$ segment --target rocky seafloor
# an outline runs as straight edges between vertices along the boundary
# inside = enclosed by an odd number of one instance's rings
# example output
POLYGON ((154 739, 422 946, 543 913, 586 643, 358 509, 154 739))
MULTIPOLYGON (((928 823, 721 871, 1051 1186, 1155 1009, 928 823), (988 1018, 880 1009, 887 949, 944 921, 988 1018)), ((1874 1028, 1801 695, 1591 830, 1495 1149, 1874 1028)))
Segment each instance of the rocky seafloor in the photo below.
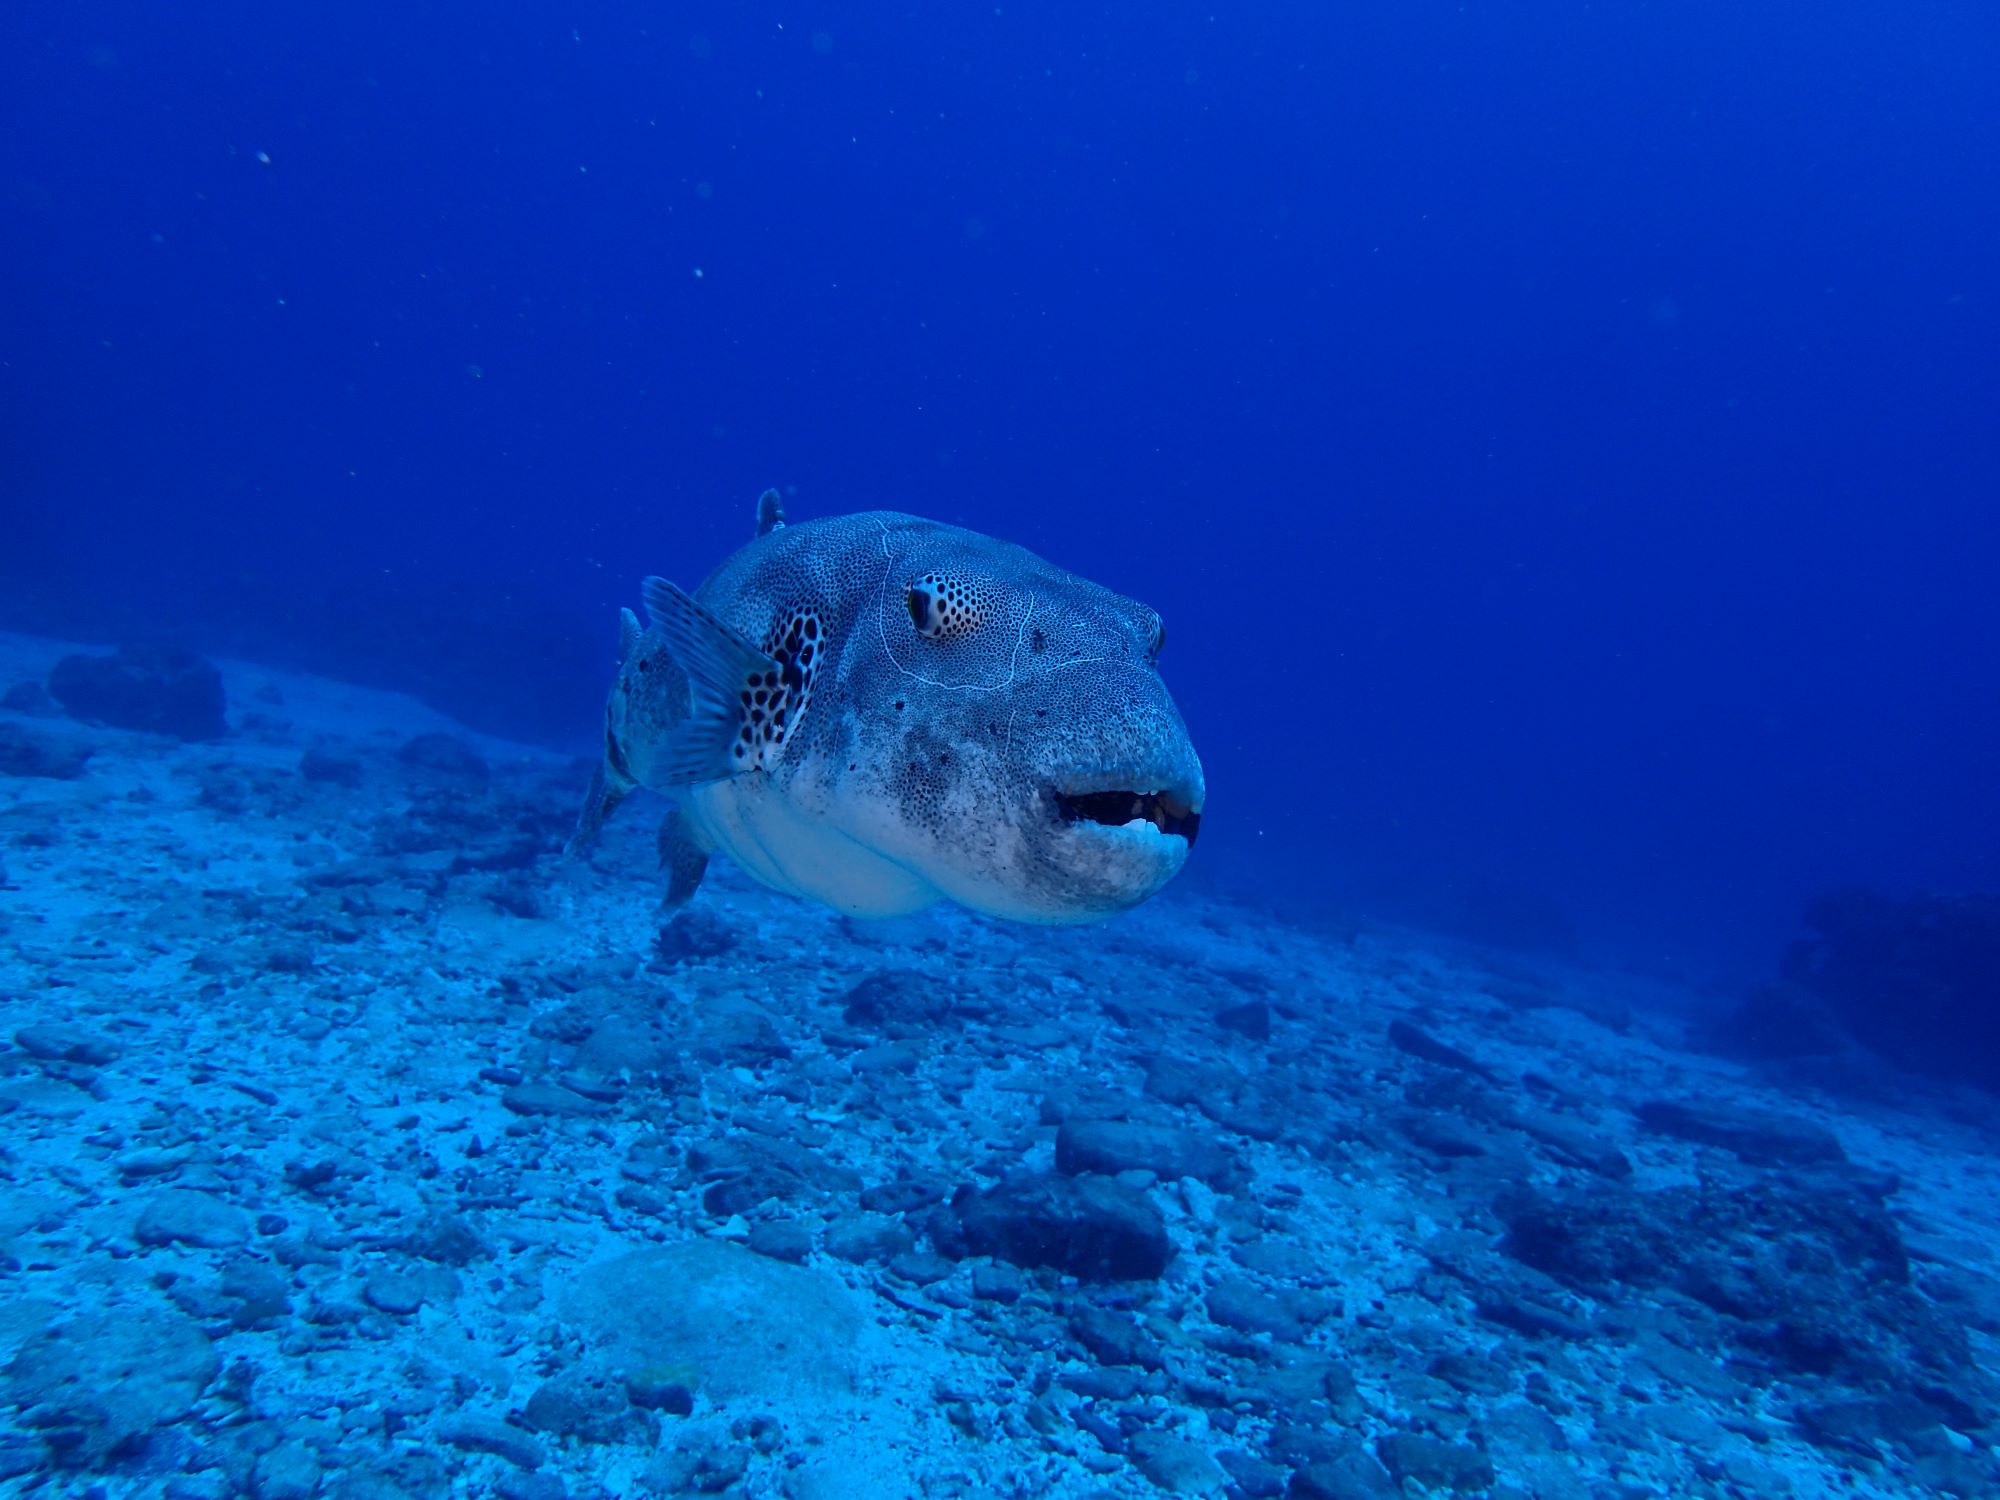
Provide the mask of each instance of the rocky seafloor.
POLYGON ((1687 1044, 1689 1007, 1636 981, 1502 960, 1387 927, 1306 927, 1181 891, 1100 929, 1029 931, 953 912, 864 924, 754 888, 719 861, 693 907, 662 929, 647 817, 628 811, 589 864, 558 858, 586 772, 576 762, 468 734, 405 698, 224 662, 226 698, 136 729, 94 724, 93 683, 50 679, 71 646, 0 637, 0 1494, 289 1500, 424 1496, 1146 1497, 1731 1497, 1997 1494, 1995 1118, 1985 1095, 1879 1087, 1865 1101, 1769 1081, 1687 1044))

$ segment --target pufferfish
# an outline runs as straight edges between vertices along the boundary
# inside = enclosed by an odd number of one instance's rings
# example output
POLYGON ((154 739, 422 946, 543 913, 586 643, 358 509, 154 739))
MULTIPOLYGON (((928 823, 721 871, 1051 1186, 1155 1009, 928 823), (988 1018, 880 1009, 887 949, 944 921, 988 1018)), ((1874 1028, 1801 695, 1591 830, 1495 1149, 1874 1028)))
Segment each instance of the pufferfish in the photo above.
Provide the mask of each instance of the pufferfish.
POLYGON ((863 918, 905 915, 945 899, 996 917, 1043 924, 1087 923, 1147 900, 1181 871, 1200 827, 1206 785, 1183 719, 1158 670, 1164 627, 1153 609, 1053 566, 1024 548, 972 531, 891 511, 867 512, 788 525, 776 490, 760 498, 755 538, 724 561, 692 595, 659 576, 641 586, 649 623, 622 609, 619 665, 605 711, 603 752, 568 851, 580 854, 635 785, 673 798, 658 835, 669 909, 688 901, 718 851, 766 886, 863 918))

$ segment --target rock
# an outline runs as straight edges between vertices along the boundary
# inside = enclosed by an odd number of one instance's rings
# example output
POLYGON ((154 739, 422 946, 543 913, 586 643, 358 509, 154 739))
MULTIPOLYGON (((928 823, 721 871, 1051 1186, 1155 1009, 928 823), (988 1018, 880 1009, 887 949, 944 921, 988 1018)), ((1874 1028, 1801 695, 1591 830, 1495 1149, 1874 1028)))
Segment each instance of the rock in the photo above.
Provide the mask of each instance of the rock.
POLYGON ((1164 1354, 1158 1342, 1145 1332, 1134 1319, 1091 1304, 1083 1304, 1072 1311, 1068 1320, 1069 1334, 1101 1364, 1131 1366, 1151 1370, 1164 1368, 1164 1354))
POLYGON ((883 1262, 914 1248, 914 1237, 895 1219, 885 1215, 861 1212, 842 1216, 827 1226, 822 1245, 828 1254, 850 1263, 883 1262))
POLYGON ((561 1305, 562 1315, 606 1355, 632 1369, 665 1363, 686 1365, 700 1371, 703 1388, 722 1399, 777 1400, 789 1392, 837 1398, 853 1391, 863 1320, 850 1295, 836 1278, 753 1254, 737 1246, 706 1240, 635 1252, 580 1271, 561 1305))
POLYGON ((2000 1090, 2000 893, 1920 896, 1902 901, 1857 888, 1824 893, 1809 902, 1803 917, 1811 935, 1791 947, 1782 966, 1785 980, 1818 998, 1834 1021, 1861 1044, 1899 1067, 2000 1090))
POLYGON ((795 1264, 808 1260, 812 1250, 812 1235, 807 1226, 796 1220, 764 1220, 752 1226, 745 1246, 755 1253, 795 1264))
POLYGON ((465 741, 454 735, 432 732, 418 735, 405 742, 396 753, 400 762, 416 770, 440 778, 483 786, 490 780, 491 770, 484 758, 465 741))
POLYGON ((309 782, 351 788, 361 786, 363 779, 363 769, 361 761, 317 748, 307 749, 298 765, 301 776, 309 782))
POLYGON ((1845 1178, 1818 1181, 1773 1177, 1748 1183, 1714 1181, 1641 1193, 1605 1186, 1559 1198, 1524 1189, 1506 1195, 1494 1206, 1510 1230, 1501 1249, 1526 1265, 1599 1298, 1616 1296, 1621 1288, 1668 1288, 1695 1299, 1719 1316, 1707 1335, 1747 1349, 1767 1372, 1837 1377, 1874 1384, 1908 1382, 1917 1371, 1964 1371, 1972 1359, 1964 1328, 1911 1288, 1908 1257, 1895 1224, 1880 1202, 1845 1178))
POLYGON ((659 928, 654 945, 655 963, 666 969, 683 962, 717 958, 733 950, 739 941, 736 931, 718 914, 705 905, 693 905, 681 909, 659 928))
POLYGON ((1485 1156, 1494 1150, 1495 1142, 1489 1133, 1475 1129, 1462 1119, 1451 1115, 1423 1112, 1413 1112, 1396 1118, 1393 1123, 1413 1144, 1438 1157, 1448 1160, 1485 1156))
POLYGON ((68 780, 79 778, 93 752, 88 745, 0 722, 0 776, 68 780))
POLYGON ((427 1301, 426 1288, 417 1277, 393 1271, 384 1270, 371 1273, 364 1283, 362 1296, 369 1305, 392 1316, 405 1317, 415 1314, 427 1301))
POLYGON ((1755 989, 1738 1010, 1710 1029, 1704 1041, 1728 1055, 1787 1064, 1786 1073, 1833 1088, 1858 1089, 1874 1095, 1889 1085, 1880 1064, 2000 1092, 2000 892, 1918 896, 1903 901, 1852 888, 1825 893, 1808 904, 1804 918, 1812 933, 1787 949, 1780 981, 1755 989))
POLYGON ((47 1454, 46 1445, 23 1436, 0 1435, 0 1482, 33 1472, 41 1467, 47 1454))
POLYGON ((1286 1471, 1253 1455, 1236 1450, 1226 1450, 1215 1454, 1217 1461, 1245 1500, 1275 1500, 1285 1494, 1287 1486, 1286 1471))
POLYGON ((246 1243, 251 1236, 251 1220, 243 1210, 203 1192, 186 1189, 164 1189, 150 1196, 136 1221, 134 1233, 140 1244, 157 1246, 180 1243, 208 1249, 222 1249, 246 1243))
POLYGON ((190 741, 216 740, 226 733, 224 690, 221 675, 213 663, 194 653, 168 647, 122 647, 110 656, 71 655, 60 660, 48 678, 48 691, 72 717, 120 728, 159 733, 190 741))
POLYGON ((1302 1282, 1319 1277, 1322 1273, 1319 1261, 1302 1246, 1275 1238, 1259 1238, 1230 1245, 1228 1254, 1231 1260, 1244 1269, 1283 1280, 1302 1282))
POLYGON ((1127 1445, 1128 1452, 1138 1469, 1160 1490, 1174 1495, 1220 1496, 1226 1488, 1230 1478, 1204 1449, 1176 1434, 1147 1428, 1133 1434, 1127 1445))
POLYGON ((1271 1032, 1270 1008, 1267 1001, 1256 1000, 1227 1008, 1217 1013, 1215 1019, 1219 1026, 1256 1041, 1269 1040, 1271 1032))
POLYGON ((708 1183, 702 1195, 705 1209, 719 1218, 752 1211, 772 1198, 784 1202, 817 1200, 830 1193, 858 1192, 861 1183, 857 1174, 824 1158, 804 1145, 775 1137, 755 1136, 746 1133, 694 1145, 687 1153, 687 1166, 697 1179, 708 1183))
POLYGON ((1288 1500, 1403 1500, 1404 1491, 1376 1459, 1357 1449, 1307 1461, 1293 1473, 1287 1493, 1288 1500))
POLYGON ((113 1165, 123 1181, 128 1184, 154 1177, 165 1177, 174 1173, 193 1159, 193 1151, 186 1147, 171 1149, 144 1147, 118 1153, 113 1159, 113 1165))
POLYGON ((863 1049, 853 1054, 849 1060, 849 1066, 857 1076, 886 1073, 913 1073, 922 1061, 921 1056, 915 1048, 902 1044, 884 1044, 863 1049))
POLYGON ((1929 1436, 1942 1428, 1942 1416, 1933 1406, 1916 1395, 1902 1394, 1860 1397, 1801 1404, 1795 1411, 1792 1418, 1811 1442, 1822 1447, 1845 1450, 1866 1457, 1875 1457, 1880 1444, 1892 1445, 1907 1457, 1918 1450, 1929 1436))
POLYGON ((1786 1115, 1710 1101, 1653 1100, 1639 1104, 1634 1113, 1649 1129, 1681 1139, 1720 1147, 1755 1165, 1812 1165, 1847 1162, 1847 1156, 1833 1132, 1813 1122, 1786 1115))
POLYGON ((1435 1357, 1427 1368, 1427 1373, 1446 1382, 1462 1392, 1490 1397, 1500 1396, 1512 1391, 1514 1384, 1507 1359, 1493 1355, 1475 1356, 1460 1352, 1448 1352, 1435 1357))
POLYGON ((1487 1116, 1496 1124, 1518 1129, 1543 1145, 1564 1162, 1581 1167, 1613 1180, 1624 1180, 1632 1175, 1632 1163, 1623 1153, 1583 1127, 1531 1110, 1496 1109, 1487 1116))
POLYGON ((1491 1081, 1497 1081, 1492 1070, 1463 1052, 1446 1044, 1406 1021, 1398 1019, 1391 1022, 1387 1035, 1393 1046, 1410 1055, 1443 1067, 1463 1072, 1491 1081))
POLYGON ((322 1479, 321 1465, 312 1450, 302 1442, 295 1441, 282 1444, 259 1456, 252 1470, 251 1489, 257 1500, 310 1500, 318 1490, 322 1479))
POLYGON ((1501 1289, 1488 1289, 1475 1297, 1474 1308, 1478 1316, 1498 1326, 1536 1338, 1552 1337, 1569 1342, 1581 1342, 1593 1336, 1593 1330, 1589 1325, 1561 1310, 1524 1296, 1516 1295, 1501 1289))
POLYGON ((983 1263, 973 1267, 972 1294, 977 1299, 1008 1305, 1018 1302, 1024 1291, 1024 1284, 1019 1272, 1012 1266, 1002 1263, 983 1263))
POLYGON ((42 684, 35 681, 21 681, 13 684, 0 697, 0 708, 25 716, 40 717, 60 717, 61 709, 42 684))
POLYGON ((899 1181, 868 1187, 859 1196, 860 1207, 868 1211, 899 1215, 918 1211, 943 1201, 949 1192, 943 1183, 923 1181, 899 1181))
POLYGON ((233 1263, 224 1271, 220 1284, 220 1294, 235 1304, 230 1316, 233 1325, 241 1329, 256 1328, 283 1316, 290 1311, 290 1288, 288 1280, 272 1267, 258 1261, 240 1260, 233 1263))
POLYGON ((13 1035, 16 1045, 33 1057, 44 1060, 57 1060, 93 1066, 108 1065, 122 1055, 122 1048, 116 1043, 77 1026, 66 1024, 24 1026, 13 1035))
POLYGON ((23 1425, 41 1430, 69 1464, 91 1466, 154 1428, 181 1419, 214 1378, 220 1363, 200 1326, 177 1314, 140 1307, 127 1307, 114 1314, 88 1313, 46 1328, 26 1339, 0 1376, 0 1404, 23 1407, 23 1425))
POLYGON ((641 1483, 644 1493, 665 1496, 675 1496, 740 1492, 732 1489, 748 1470, 749 1452, 739 1445, 726 1444, 706 1434, 697 1434, 654 1460, 643 1473, 641 1483))
POLYGON ((628 1397, 626 1385, 600 1370, 574 1367, 540 1384, 522 1409, 521 1421, 530 1429, 592 1444, 627 1443, 650 1446, 658 1437, 657 1420, 635 1406, 628 1397))
POLYGON ((696 1059, 709 1065, 732 1064, 753 1067, 791 1057, 791 1051, 771 1010, 746 998, 726 993, 709 995, 686 1032, 686 1039, 696 1059))
POLYGON ((1216 1283, 1206 1294, 1205 1303, 1210 1317, 1218 1324, 1247 1333, 1265 1333, 1282 1342, 1297 1342, 1305 1336, 1302 1320, 1280 1299, 1265 1293, 1243 1278, 1226 1277, 1216 1283))
POLYGON ((843 1018, 851 1024, 878 1026, 890 1023, 914 1027, 937 1022, 952 1010, 953 993, 942 981, 916 971, 897 969, 871 973, 851 988, 843 998, 843 1018))
POLYGON ((492 1454, 522 1469, 538 1469, 546 1460, 546 1449, 529 1435, 494 1418, 476 1415, 464 1415, 441 1422, 433 1432, 437 1440, 447 1445, 470 1451, 492 1454))
POLYGON ((433 1215, 403 1242, 403 1247, 412 1254, 441 1265, 462 1267, 490 1251, 469 1222, 457 1213, 441 1212, 433 1215))
POLYGON ((577 1072, 607 1078, 625 1075, 636 1077, 656 1077, 672 1066, 675 1048, 668 1035, 645 1019, 620 1013, 607 1016, 577 1049, 574 1065, 577 1072))
POLYGON ((966 1245, 972 1254, 991 1255, 1025 1266, 1048 1266, 1088 1281, 1156 1278, 1164 1271, 1171 1251, 1163 1218, 1146 1196, 1113 1180, 1030 1173, 1010 1179, 985 1192, 972 1195, 959 1209, 966 1245))
POLYGON ((910 1250, 896 1255, 887 1262, 887 1269, 891 1275, 918 1286, 930 1286, 949 1278, 956 1271, 956 1262, 930 1251, 910 1250))
POLYGON ((533 1117, 578 1118, 599 1116, 609 1112, 606 1105, 555 1083, 536 1080, 522 1083, 506 1090, 501 1098, 503 1106, 517 1115, 533 1117))
POLYGON ((1056 1143, 1056 1164, 1059 1171, 1069 1175, 1095 1173, 1110 1176, 1126 1170, 1148 1170, 1165 1181, 1193 1177, 1215 1186, 1226 1183, 1234 1174, 1229 1154, 1212 1141, 1169 1126, 1103 1119, 1068 1119, 1059 1128, 1056 1143))
POLYGON ((1847 1053, 1865 1057, 1867 1053, 1845 1028, 1826 1000, 1803 985, 1781 981, 1755 987, 1741 1004, 1709 1026, 1696 1030, 1698 1042, 1724 1055, 1759 1063, 1782 1062, 1847 1053))
POLYGON ((627 1377, 626 1396, 635 1407, 684 1417, 692 1414, 699 1381, 697 1373, 688 1366, 647 1367, 627 1377))
POLYGON ((1196 1062, 1163 1054, 1148 1059, 1146 1064, 1148 1093, 1170 1105, 1194 1104, 1199 1108, 1205 1096, 1232 1096, 1245 1082, 1244 1076, 1235 1068, 1196 1062))
POLYGON ((1399 1485, 1413 1482, 1429 1491, 1447 1490, 1463 1494, 1483 1490, 1494 1484, 1497 1476, 1489 1459, 1477 1449, 1417 1433, 1401 1432, 1388 1435, 1375 1444, 1378 1458, 1399 1485))

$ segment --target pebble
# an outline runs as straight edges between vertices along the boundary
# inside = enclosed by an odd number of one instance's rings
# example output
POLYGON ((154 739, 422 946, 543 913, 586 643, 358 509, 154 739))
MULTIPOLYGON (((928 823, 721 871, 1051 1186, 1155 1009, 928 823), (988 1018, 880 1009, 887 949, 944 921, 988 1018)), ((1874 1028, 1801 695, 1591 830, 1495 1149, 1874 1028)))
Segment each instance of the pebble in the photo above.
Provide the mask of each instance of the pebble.
POLYGON ((1302 1320, 1281 1299, 1264 1292, 1243 1278, 1225 1277, 1208 1290, 1204 1300, 1210 1316, 1217 1323, 1244 1333, 1267 1334, 1283 1342, 1296 1342, 1304 1338, 1305 1330, 1302 1320))
POLYGON ((1490 1487, 1496 1480, 1495 1468, 1485 1454, 1469 1446, 1449 1443, 1425 1434, 1402 1432, 1388 1435, 1376 1444, 1377 1456, 1398 1484, 1414 1483, 1429 1490, 1446 1490, 1467 1495, 1490 1487))
POLYGON ((380 1311, 399 1317, 410 1316, 417 1312, 427 1299, 423 1284, 415 1277, 392 1271, 381 1271, 370 1275, 364 1284, 363 1297, 368 1304, 380 1311))
POLYGON ((112 1041, 71 1025, 49 1024, 23 1027, 14 1033, 14 1043, 31 1056, 41 1060, 70 1062, 90 1066, 103 1066, 115 1061, 122 1055, 122 1048, 112 1041))
POLYGON ((543 1445, 531 1436, 494 1418, 475 1415, 465 1415, 441 1422, 434 1430, 437 1440, 447 1445, 469 1451, 492 1454, 522 1469, 539 1469, 547 1460, 547 1452, 543 1445))
POLYGON ((1130 1438, 1126 1448, 1137 1468, 1158 1488, 1172 1495, 1221 1496, 1230 1478, 1212 1456, 1201 1447, 1175 1434, 1154 1430, 1142 1430, 1130 1438))
POLYGON ((1068 1328, 1072 1337, 1097 1360, 1104 1364, 1134 1366, 1150 1370, 1161 1369, 1164 1363, 1164 1355, 1158 1341, 1146 1334, 1134 1318, 1086 1304, 1074 1310, 1069 1317, 1068 1328))
POLYGON ((73 852, 115 872, 129 941, 40 924, 14 955, 50 954, 48 984, 19 987, 0 1070, 10 1196, 0 1196, 0 1268, 70 1311, 0 1300, 0 1490, 26 1475, 94 1497, 141 1479, 174 1500, 381 1500, 464 1489, 519 1500, 732 1492, 827 1500, 863 1492, 977 1496, 1020 1483, 1047 1493, 1368 1500, 1424 1492, 1568 1500, 1723 1484, 1767 1500, 1898 1454, 1938 1492, 1998 1493, 1985 1413, 1940 1405, 1972 1375, 1951 1339, 1983 1316, 1948 1262, 1984 1263, 1984 1239, 1946 1257, 1910 1236, 1894 1191, 1940 1154, 1898 1137, 1864 1173, 1816 1120, 1770 1112, 1758 1084, 1687 1058, 1670 1068, 1592 1028, 1573 1056, 1548 1039, 1559 1018, 1482 998, 1446 956, 1385 936, 1308 964, 1253 915, 1145 912, 1099 934, 1016 936, 953 913, 879 928, 750 898, 726 864, 652 945, 625 847, 572 878, 547 879, 576 789, 525 760, 487 765, 463 740, 438 736, 382 767, 398 739, 306 741, 267 721, 241 723, 258 756, 164 745, 174 817, 217 820, 211 876, 197 881, 128 836, 150 822, 124 739, 104 735, 82 784, 19 786, 7 843, 14 890, 60 881, 73 852), (854 1477, 823 1462, 850 1435, 808 1416, 892 1391, 911 1339, 942 1394, 870 1430, 870 1454, 930 1469, 854 1477), (1844 1300, 1769 1252, 1794 1243, 1873 1269, 1844 1300), (110 1008, 154 960, 187 962, 189 1002, 110 1008), (1772 1362, 1828 1348, 1879 1359, 1879 1376, 1834 1369, 1773 1391, 1772 1362), (1540 1205, 1497 1247, 1485 1213, 1513 1179, 1540 1205), (400 786, 396 813, 363 826, 352 786, 400 786), (116 797, 120 819, 55 816, 80 796, 116 797), (1594 1362, 1615 1338, 1629 1386, 1604 1388, 1594 1362), (107 1252, 78 1279, 63 1257, 84 1243, 107 1252), (300 997, 274 1014, 252 1004, 262 986, 300 997))
POLYGON ((747 1247, 754 1252, 779 1260, 794 1263, 803 1263, 812 1252, 812 1234, 805 1225, 795 1220, 762 1221, 752 1226, 746 1240, 747 1247))
POLYGON ((175 1171, 192 1159, 193 1152, 189 1149, 136 1148, 118 1154, 113 1159, 113 1166, 120 1176, 128 1181, 167 1175, 175 1171))
POLYGON ((822 1243, 826 1252, 842 1260, 855 1263, 885 1261, 914 1248, 914 1239, 897 1219, 884 1215, 858 1212, 840 1217, 827 1226, 822 1243))
POLYGON ((1650 1100, 1637 1105, 1633 1113, 1651 1130, 1677 1138, 1727 1149, 1747 1162, 1763 1165, 1814 1165, 1847 1162, 1846 1154, 1835 1134, 1815 1122, 1774 1112, 1703 1100, 1650 1100))
POLYGON ((321 1484, 322 1468, 313 1451, 302 1442, 287 1442, 259 1456, 252 1471, 251 1489, 258 1500, 310 1500, 321 1484))
POLYGON ((1103 1178, 1072 1178, 1049 1174, 1030 1174, 1006 1182, 970 1200, 960 1212, 967 1244, 975 1254, 993 1254, 1027 1266, 1048 1266, 1088 1280, 1157 1278, 1165 1270, 1171 1248, 1160 1212, 1142 1193, 1103 1178))
POLYGON ((137 1220, 133 1234, 140 1244, 156 1246, 178 1243, 209 1249, 222 1249, 246 1243, 251 1233, 251 1219, 243 1210, 203 1192, 181 1189, 166 1189, 154 1194, 146 1203, 137 1220))
POLYGON ((1167 1181, 1191 1176, 1217 1186, 1233 1174, 1229 1154, 1211 1140, 1182 1129, 1142 1122, 1070 1118, 1060 1125, 1055 1146, 1057 1169, 1065 1174, 1099 1173, 1107 1176, 1135 1170, 1148 1172, 1167 1181))
POLYGON ((528 1081, 507 1089, 502 1098, 503 1106, 515 1114, 531 1117, 585 1118, 608 1114, 607 1106, 560 1085, 542 1081, 528 1081))

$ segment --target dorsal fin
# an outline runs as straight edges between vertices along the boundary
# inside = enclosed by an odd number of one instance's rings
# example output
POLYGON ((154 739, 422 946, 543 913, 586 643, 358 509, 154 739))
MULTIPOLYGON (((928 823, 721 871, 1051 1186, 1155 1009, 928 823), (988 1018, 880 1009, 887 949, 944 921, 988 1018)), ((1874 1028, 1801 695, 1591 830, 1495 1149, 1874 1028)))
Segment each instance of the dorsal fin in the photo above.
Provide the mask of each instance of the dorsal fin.
POLYGON ((782 497, 776 488, 768 488, 758 499, 756 519, 756 536, 761 537, 786 526, 786 519, 782 497))

